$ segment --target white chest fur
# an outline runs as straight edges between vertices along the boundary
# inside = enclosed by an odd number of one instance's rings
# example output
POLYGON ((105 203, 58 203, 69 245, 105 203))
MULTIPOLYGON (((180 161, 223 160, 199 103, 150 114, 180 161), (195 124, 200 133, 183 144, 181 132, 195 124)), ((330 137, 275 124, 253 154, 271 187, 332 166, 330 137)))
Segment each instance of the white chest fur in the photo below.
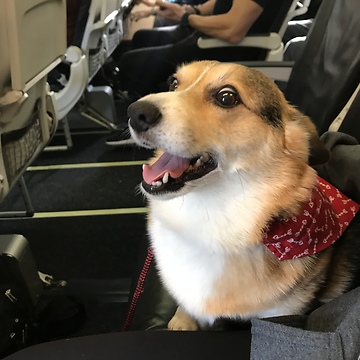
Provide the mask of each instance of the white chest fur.
POLYGON ((202 313, 204 303, 212 291, 214 282, 222 275, 225 260, 229 253, 240 252, 244 242, 240 241, 250 232, 253 225, 252 219, 254 215, 261 207, 261 201, 246 196, 243 184, 238 188, 234 186, 226 186, 227 191, 220 189, 211 193, 205 188, 201 191, 191 192, 183 196, 168 200, 152 200, 150 205, 151 217, 149 228, 151 238, 161 276, 170 292, 176 299, 190 314, 199 319, 208 320, 202 313))
POLYGON ((223 264, 223 260, 222 256, 216 255, 197 242, 196 236, 193 235, 185 241, 169 229, 159 226, 160 224, 155 221, 151 227, 152 241, 156 256, 157 263, 160 271, 161 276, 167 287, 178 303, 182 305, 187 311, 190 314, 197 318, 200 317, 203 311, 203 304, 210 294, 214 280, 222 273, 223 264), (192 246, 187 241, 196 243, 192 246))

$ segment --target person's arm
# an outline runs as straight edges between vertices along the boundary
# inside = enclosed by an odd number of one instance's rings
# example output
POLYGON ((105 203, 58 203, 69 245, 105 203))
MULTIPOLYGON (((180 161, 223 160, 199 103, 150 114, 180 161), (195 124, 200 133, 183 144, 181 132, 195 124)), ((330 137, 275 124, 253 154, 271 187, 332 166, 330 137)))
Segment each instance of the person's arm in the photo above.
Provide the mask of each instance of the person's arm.
POLYGON ((155 0, 139 0, 136 2, 139 3, 137 4, 142 3, 150 7, 154 7, 155 5, 155 0))
MULTIPOLYGON (((233 4, 228 13, 218 15, 204 16, 192 14, 188 15, 187 20, 189 25, 193 28, 200 31, 205 34, 234 44, 242 40, 246 35, 248 31, 261 14, 263 10, 263 8, 253 0, 233 0, 233 4)), ((157 4, 165 9, 157 13, 163 16, 180 22, 186 12, 182 7, 176 4, 168 3, 157 0, 157 4)))

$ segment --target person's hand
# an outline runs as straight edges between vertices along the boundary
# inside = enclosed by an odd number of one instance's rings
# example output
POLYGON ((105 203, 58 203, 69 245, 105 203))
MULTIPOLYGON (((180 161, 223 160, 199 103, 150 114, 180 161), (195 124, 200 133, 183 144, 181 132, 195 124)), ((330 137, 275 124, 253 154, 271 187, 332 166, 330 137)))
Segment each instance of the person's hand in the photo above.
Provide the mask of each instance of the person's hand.
POLYGON ((138 20, 149 17, 153 13, 151 9, 146 9, 142 10, 136 11, 130 13, 130 20, 133 21, 137 22, 138 20))
POLYGON ((182 17, 186 12, 183 6, 179 5, 180 4, 166 2, 162 0, 156 0, 156 5, 160 6, 159 7, 159 11, 158 9, 157 14, 162 16, 165 18, 173 20, 180 22, 180 21, 182 17))
POLYGON ((191 14, 195 14, 195 11, 193 6, 191 5, 185 4, 183 6, 182 4, 182 8, 186 11, 184 12, 187 12, 191 14))

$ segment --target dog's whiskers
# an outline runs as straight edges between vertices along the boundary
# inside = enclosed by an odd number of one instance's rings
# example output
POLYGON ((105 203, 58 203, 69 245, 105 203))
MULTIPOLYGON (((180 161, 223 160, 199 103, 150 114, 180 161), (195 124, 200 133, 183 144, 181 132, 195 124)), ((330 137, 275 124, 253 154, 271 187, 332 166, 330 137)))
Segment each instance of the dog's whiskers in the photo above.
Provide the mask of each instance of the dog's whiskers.
POLYGON ((137 196, 141 194, 142 194, 141 187, 141 186, 139 183, 135 188, 135 196, 137 196))

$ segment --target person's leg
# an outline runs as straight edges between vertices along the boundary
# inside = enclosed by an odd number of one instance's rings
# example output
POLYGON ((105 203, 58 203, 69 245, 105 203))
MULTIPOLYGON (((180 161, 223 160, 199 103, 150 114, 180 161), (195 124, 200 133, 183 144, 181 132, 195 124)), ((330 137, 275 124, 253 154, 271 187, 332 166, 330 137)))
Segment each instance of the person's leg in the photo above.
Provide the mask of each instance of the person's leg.
POLYGON ((167 75, 173 73, 174 64, 165 60, 170 57, 172 45, 165 45, 167 46, 145 48, 133 50, 123 54, 118 64, 119 70, 119 82, 121 85, 121 90, 128 91, 129 94, 134 100, 153 92, 158 92, 158 85, 167 75))
MULTIPOLYGON (((176 25, 159 28, 138 30, 134 35, 132 41, 123 42, 116 48, 112 55, 113 61, 107 63, 104 67, 104 72, 113 85, 113 89, 117 97, 124 90, 132 92, 137 98, 139 94, 144 94, 136 90, 136 86, 133 84, 136 80, 139 69, 143 68, 147 69, 144 74, 142 82, 146 82, 145 76, 149 68, 147 63, 152 64, 151 55, 146 50, 142 53, 135 51, 140 49, 157 47, 175 43, 187 37, 193 31, 188 28, 176 25), (120 76, 118 74, 120 68, 120 76), (119 80, 121 81, 119 85, 119 80)), ((99 78, 99 74, 95 79, 99 78)))
POLYGON ((182 40, 191 34, 194 31, 189 28, 178 25, 168 26, 158 27, 150 29, 143 29, 136 31, 133 37, 132 41, 132 45, 133 49, 138 49, 146 47, 150 47, 166 45, 175 43, 182 40))

